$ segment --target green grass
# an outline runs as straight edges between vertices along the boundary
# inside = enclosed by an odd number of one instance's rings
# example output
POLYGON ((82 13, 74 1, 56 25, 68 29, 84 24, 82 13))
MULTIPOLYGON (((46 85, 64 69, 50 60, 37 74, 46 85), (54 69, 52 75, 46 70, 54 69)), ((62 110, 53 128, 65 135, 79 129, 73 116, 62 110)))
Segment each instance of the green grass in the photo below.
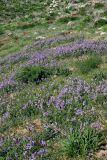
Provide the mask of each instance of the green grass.
POLYGON ((87 59, 83 59, 77 62, 77 66, 82 74, 86 74, 90 72, 92 70, 98 68, 98 67, 101 63, 102 62, 102 58, 99 56, 93 56, 89 57, 85 58, 87 59))
POLYGON ((100 143, 103 138, 102 134, 99 132, 91 128, 85 128, 80 132, 79 132, 76 130, 72 131, 72 132, 69 136, 68 134, 68 139, 65 140, 62 145, 63 145, 63 149, 65 150, 63 150, 65 153, 66 154, 70 157, 73 158, 71 157, 75 157, 75 155, 82 155, 80 156, 88 155, 88 153, 99 148, 100 143))
MULTIPOLYGON (((62 110, 58 110, 53 101, 51 105, 49 105, 50 97, 60 98, 60 93, 63 88, 68 86, 75 77, 85 81, 88 85, 93 85, 93 80, 96 85, 99 85, 101 80, 107 80, 107 57, 104 55, 100 57, 91 55, 87 56, 78 56, 80 57, 65 56, 57 58, 57 65, 49 68, 50 69, 32 66, 23 68, 18 68, 22 65, 26 64, 26 59, 20 59, 14 63, 4 62, 2 71, 0 77, 0 79, 11 74, 15 70, 17 69, 17 85, 9 86, 0 91, 1 100, 0 101, 1 105, 0 116, 4 115, 7 111, 10 115, 1 124, 0 131, 0 135, 3 135, 6 139, 2 151, 0 147, 0 159, 9 159, 10 157, 13 159, 23 159, 23 153, 25 145, 28 141, 24 140, 28 137, 32 137, 36 142, 30 151, 28 151, 29 156, 34 151, 40 148, 39 142, 41 139, 46 141, 46 147, 49 151, 48 155, 39 157, 36 159, 41 160, 45 159, 54 160, 85 160, 88 154, 92 152, 94 157, 94 152, 101 148, 100 147, 103 137, 103 132, 98 131, 90 127, 93 121, 97 121, 104 125, 104 129, 106 129, 105 125, 106 125, 105 116, 102 123, 101 119, 104 115, 103 114, 99 115, 100 111, 105 112, 107 107, 103 102, 105 101, 105 97, 100 93, 95 101, 90 100, 86 94, 82 97, 86 102, 86 107, 83 106, 82 101, 78 102, 73 101, 62 110), (42 126, 47 123, 51 126, 45 129, 43 128, 38 133, 37 128, 34 122, 36 120, 40 120, 42 126), (13 143, 12 134, 22 140, 16 145, 13 143), (82 115, 75 116, 76 109, 84 110, 84 114, 82 115), (18 133, 17 129, 20 128, 27 130, 27 134, 18 133), (81 121, 84 125, 86 121, 89 128, 85 127, 80 131, 78 127, 81 127, 81 121), (46 80, 42 81, 42 77, 48 77, 46 80), (45 113, 46 115, 48 110, 48 116, 42 114, 45 113), (40 80, 38 84, 34 82, 40 80), (76 129, 72 131, 72 127, 76 129), (35 102, 39 100, 38 104, 35 102), (4 152, 5 149, 8 152, 4 152)), ((105 21, 98 21, 94 24, 93 7, 89 6, 81 9, 77 9, 73 6, 69 8, 65 7, 65 3, 61 2, 61 5, 50 14, 47 10, 49 6, 50 0, 47 5, 43 3, 47 1, 37 0, 34 5, 34 1, 25 2, 19 1, 9 2, 4 5, 5 1, 1 1, 0 8, 2 25, 0 27, 0 57, 4 57, 9 54, 13 54, 21 50, 25 46, 30 44, 40 36, 47 37, 51 37, 61 35, 66 35, 71 34, 75 37, 77 35, 82 36, 88 39, 93 39, 97 38, 96 35, 97 28, 103 25, 103 30, 106 30, 105 21), (79 15, 73 17, 71 16, 72 12, 76 11, 78 10, 79 15), (65 16, 63 18, 59 18, 58 11, 65 16), (74 23, 71 26, 67 24, 70 21, 74 23), (63 4, 64 8, 62 8, 63 4), (48 22, 52 19, 52 21, 48 22)), ((70 42, 65 40, 52 44, 51 46, 47 45, 32 49, 33 52, 40 51, 46 48, 56 47, 62 44, 67 44, 70 42)), ((63 105, 63 100, 71 100, 72 93, 68 94, 68 91, 62 98, 60 104, 63 105)), ((84 3, 87 1, 80 0, 75 4, 84 3)), ((104 7, 97 4, 96 10, 104 7)), ((103 16, 105 16, 106 12, 105 10, 103 16)))

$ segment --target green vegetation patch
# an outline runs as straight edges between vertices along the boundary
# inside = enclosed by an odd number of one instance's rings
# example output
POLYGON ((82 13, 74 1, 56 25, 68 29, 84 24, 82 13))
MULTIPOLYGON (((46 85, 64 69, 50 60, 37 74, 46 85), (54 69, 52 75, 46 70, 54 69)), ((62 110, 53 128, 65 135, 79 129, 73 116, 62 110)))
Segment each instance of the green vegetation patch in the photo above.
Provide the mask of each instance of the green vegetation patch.
POLYGON ((107 24, 107 19, 100 19, 96 21, 94 25, 96 26, 94 27, 100 27, 107 24))
POLYGON ((104 5, 103 3, 95 3, 94 8, 96 9, 100 9, 105 6, 104 5))
POLYGON ((86 74, 92 70, 93 69, 99 68, 98 67, 101 63, 102 62, 102 58, 99 56, 91 56, 89 57, 88 57, 85 59, 80 60, 76 63, 77 67, 80 71, 82 74, 86 74))
POLYGON ((21 71, 20 69, 16 75, 16 79, 21 81, 25 83, 32 82, 38 82, 44 79, 45 78, 47 78, 51 73, 52 72, 48 69, 44 67, 40 66, 28 66, 24 68, 21 69, 21 71))
POLYGON ((68 23, 70 21, 75 21, 79 19, 79 17, 75 16, 67 16, 69 17, 66 16, 64 17, 62 17, 57 20, 58 22, 63 23, 68 23))
POLYGON ((74 157, 79 155, 83 156, 88 154, 90 152, 94 151, 99 148, 100 143, 103 138, 103 135, 98 131, 90 127, 91 128, 85 128, 81 131, 79 132, 76 130, 73 131, 72 134, 71 133, 68 137, 68 139, 66 139, 63 143, 64 152, 70 157, 74 157))

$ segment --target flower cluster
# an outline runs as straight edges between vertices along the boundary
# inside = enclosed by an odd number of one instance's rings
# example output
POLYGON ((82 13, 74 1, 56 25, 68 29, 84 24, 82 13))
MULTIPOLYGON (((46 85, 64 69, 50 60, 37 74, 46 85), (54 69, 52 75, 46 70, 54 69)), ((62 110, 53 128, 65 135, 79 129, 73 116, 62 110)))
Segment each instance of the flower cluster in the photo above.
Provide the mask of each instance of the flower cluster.
MULTIPOLYGON (((30 53, 25 51, 20 53, 18 53, 12 56, 10 56, 11 61, 13 62, 17 59, 25 57, 29 57, 28 61, 24 64, 22 64, 17 68, 28 65, 41 64, 45 64, 45 66, 48 62, 49 57, 52 58, 58 57, 64 55, 72 55, 70 56, 81 55, 86 54, 92 52, 98 54, 102 54, 106 53, 107 49, 107 42, 105 41, 101 41, 89 40, 79 39, 81 40, 77 40, 72 43, 71 43, 64 45, 60 45, 60 46, 48 49, 44 49, 46 50, 30 53)), ((12 81, 12 77, 11 80, 7 79, 3 79, 0 83, 1 88, 5 86, 5 84, 7 85, 12 81)), ((16 73, 13 72, 11 76, 10 74, 10 77, 16 73)), ((6 59, 8 58, 9 60, 9 57, 6 57, 6 59)))

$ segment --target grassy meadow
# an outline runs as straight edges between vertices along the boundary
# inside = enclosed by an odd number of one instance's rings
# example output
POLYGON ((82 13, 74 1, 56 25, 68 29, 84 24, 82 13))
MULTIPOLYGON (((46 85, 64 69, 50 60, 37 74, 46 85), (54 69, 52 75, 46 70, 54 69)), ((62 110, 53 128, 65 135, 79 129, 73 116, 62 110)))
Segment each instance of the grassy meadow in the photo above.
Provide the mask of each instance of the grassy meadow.
POLYGON ((72 2, 69 0, 27 0, 11 1, 1 0, 0 3, 0 160, 107 160, 107 75, 107 5, 106 1, 96 1, 96 3, 90 0, 76 0, 72 2))

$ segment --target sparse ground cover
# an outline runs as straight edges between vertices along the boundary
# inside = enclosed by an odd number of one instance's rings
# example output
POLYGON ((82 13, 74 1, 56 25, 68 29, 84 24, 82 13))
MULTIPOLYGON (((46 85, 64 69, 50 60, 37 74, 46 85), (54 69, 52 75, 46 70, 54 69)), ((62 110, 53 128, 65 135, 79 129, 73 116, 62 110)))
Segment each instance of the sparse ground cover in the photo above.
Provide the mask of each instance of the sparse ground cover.
POLYGON ((5 10, 4 6, 5 1, 1 2, 1 22, 2 22, 0 34, 1 39, 0 60, 0 142, 0 160, 82 160, 94 160, 106 158, 107 134, 107 113, 106 115, 107 107, 107 43, 105 29, 106 31, 106 23, 96 19, 97 10, 101 10, 101 16, 106 16, 105 7, 105 3, 98 3, 93 6, 91 3, 88 4, 83 1, 78 1, 74 3, 63 2, 39 1, 27 3, 20 2, 20 6, 17 2, 5 4, 5 10), (94 10, 95 12, 91 18, 90 13, 94 10), (25 10, 21 11, 24 6, 25 4, 25 10), (59 12, 64 14, 59 16, 59 12), (99 24, 103 27, 99 29, 99 24), (101 149, 104 152, 100 153, 101 149), (11 11, 7 9, 10 7, 11 11), (85 9, 88 7, 88 11, 85 9), (16 8, 16 13, 14 13, 16 8))

